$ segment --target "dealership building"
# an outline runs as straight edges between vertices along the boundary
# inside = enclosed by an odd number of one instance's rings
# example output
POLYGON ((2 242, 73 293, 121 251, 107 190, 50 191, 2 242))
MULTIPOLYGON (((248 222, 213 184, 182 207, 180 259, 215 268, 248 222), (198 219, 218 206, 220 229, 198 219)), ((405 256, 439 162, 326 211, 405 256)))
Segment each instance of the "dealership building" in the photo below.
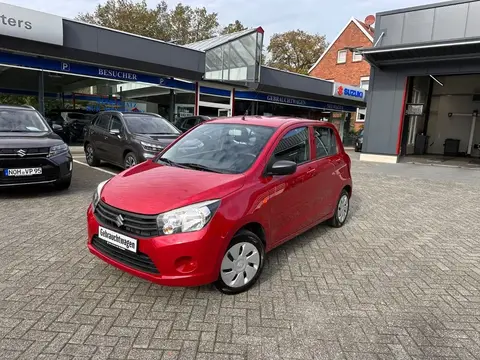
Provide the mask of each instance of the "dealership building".
POLYGON ((389 162, 400 162, 404 157, 427 156, 442 158, 450 157, 467 160, 473 164, 480 164, 480 124, 477 117, 480 106, 480 27, 477 22, 480 17, 480 1, 465 1, 458 0, 378 13, 376 19, 374 47, 359 49, 372 66, 368 97, 368 107, 364 131, 363 149, 360 158, 366 160, 389 162))
MULTIPOLYGON (((334 118, 334 114, 355 112, 357 108, 365 107, 366 90, 280 70, 260 65, 264 34, 261 27, 246 30, 182 46, 64 18, 58 16, 11 5, 0 3, 0 94, 37 96, 39 112, 45 113, 46 104, 53 99, 65 107, 76 109, 109 109, 146 111, 157 112, 171 120, 192 115, 227 116, 248 114, 293 116, 328 121, 334 118)), ((343 132, 343 122, 340 127, 343 132)))

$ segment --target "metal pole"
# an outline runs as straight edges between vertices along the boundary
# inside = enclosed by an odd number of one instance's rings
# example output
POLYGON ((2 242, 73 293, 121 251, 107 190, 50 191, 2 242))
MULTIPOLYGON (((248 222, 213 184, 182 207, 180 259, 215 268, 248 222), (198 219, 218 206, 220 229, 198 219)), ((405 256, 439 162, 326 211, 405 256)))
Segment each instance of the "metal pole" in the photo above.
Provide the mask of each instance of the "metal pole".
POLYGON ((44 73, 42 69, 39 73, 38 82, 38 97, 39 111, 44 117, 45 115, 44 86, 44 73))
POLYGON ((175 103, 176 101, 175 96, 176 98, 174 89, 170 89, 170 94, 169 113, 169 120, 172 124, 175 120, 175 103))
POLYGON ((477 117, 478 116, 474 115, 472 117, 472 121, 471 126, 469 140, 467 151, 467 155, 471 155, 471 151, 473 146, 473 141, 475 130, 476 121, 477 117))

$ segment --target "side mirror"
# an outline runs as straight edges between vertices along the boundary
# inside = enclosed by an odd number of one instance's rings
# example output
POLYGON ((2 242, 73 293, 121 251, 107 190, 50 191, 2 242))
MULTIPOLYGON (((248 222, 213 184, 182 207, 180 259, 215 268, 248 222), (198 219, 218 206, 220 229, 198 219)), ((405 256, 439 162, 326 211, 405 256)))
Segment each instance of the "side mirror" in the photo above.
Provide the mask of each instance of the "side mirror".
POLYGON ((295 173, 297 168, 297 164, 295 162, 286 160, 279 160, 274 163, 268 167, 267 171, 267 175, 289 175, 295 173))
POLYGON ((55 124, 52 124, 52 130, 55 132, 60 132, 64 129, 63 128, 61 125, 57 124, 53 123, 55 124))
POLYGON ((110 134, 118 136, 120 135, 120 129, 111 129, 110 132, 110 134))

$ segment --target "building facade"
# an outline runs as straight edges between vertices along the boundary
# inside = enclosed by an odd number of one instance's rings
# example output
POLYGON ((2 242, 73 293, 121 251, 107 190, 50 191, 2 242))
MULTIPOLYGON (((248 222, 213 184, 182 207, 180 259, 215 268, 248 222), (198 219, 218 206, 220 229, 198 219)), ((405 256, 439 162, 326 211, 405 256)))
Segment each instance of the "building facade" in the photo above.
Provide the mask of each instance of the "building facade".
MULTIPOLYGON (((364 60, 362 55, 353 49, 359 48, 370 47, 373 45, 374 28, 352 17, 326 49, 317 61, 309 70, 309 75, 315 77, 362 88, 368 90, 369 84, 370 64, 364 60)), ((362 127, 365 120, 366 108, 360 108, 355 113, 350 114, 350 123, 357 130, 362 127)))
POLYGON ((379 13, 377 17, 374 46, 359 50, 372 66, 371 71, 367 113, 361 160, 398 162, 405 156, 428 155, 442 160, 446 157, 464 157, 472 163, 480 163, 480 125, 478 118, 480 107, 480 28, 477 20, 480 15, 480 1, 457 0, 379 13))
POLYGON ((46 98, 54 98, 64 103, 68 102, 76 106, 88 106, 96 94, 77 94, 78 89, 105 89, 99 106, 106 104, 119 109, 155 106, 172 121, 177 116, 189 115, 226 116, 249 114, 312 117, 321 120, 329 119, 332 112, 350 112, 365 106, 365 98, 333 97, 334 83, 324 80, 269 68, 261 65, 261 53, 263 45, 263 29, 259 27, 183 46, 81 22, 8 4, 0 3, 0 13, 12 23, 17 19, 28 21, 30 29, 17 26, 0 26, 0 93, 15 94, 31 94, 38 97, 38 109, 44 114, 46 98))

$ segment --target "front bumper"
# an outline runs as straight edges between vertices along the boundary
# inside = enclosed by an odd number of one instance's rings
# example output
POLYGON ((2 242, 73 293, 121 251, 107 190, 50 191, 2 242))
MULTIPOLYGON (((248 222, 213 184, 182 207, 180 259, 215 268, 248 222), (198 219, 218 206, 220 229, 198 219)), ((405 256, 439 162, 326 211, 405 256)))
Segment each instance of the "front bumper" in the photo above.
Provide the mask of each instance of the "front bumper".
POLYGON ((93 212, 92 205, 87 209, 88 239, 87 245, 90 252, 104 261, 124 271, 136 276, 161 285, 170 286, 198 286, 214 282, 218 277, 218 270, 220 266, 221 257, 226 249, 228 242, 218 231, 219 227, 211 223, 202 230, 195 232, 148 238, 135 237, 130 234, 125 235, 137 239, 137 252, 135 253, 113 247, 98 237, 99 225, 121 234, 120 230, 99 223, 93 212))
POLYGON ((8 158, 0 158, 0 187, 4 187, 28 185, 45 184, 54 183, 68 178, 72 176, 73 163, 73 159, 69 150, 67 152, 59 154, 51 158, 43 157, 8 158), (30 168, 36 168, 41 166, 42 170, 42 174, 38 175, 24 176, 6 176, 5 170, 9 169, 30 168))

